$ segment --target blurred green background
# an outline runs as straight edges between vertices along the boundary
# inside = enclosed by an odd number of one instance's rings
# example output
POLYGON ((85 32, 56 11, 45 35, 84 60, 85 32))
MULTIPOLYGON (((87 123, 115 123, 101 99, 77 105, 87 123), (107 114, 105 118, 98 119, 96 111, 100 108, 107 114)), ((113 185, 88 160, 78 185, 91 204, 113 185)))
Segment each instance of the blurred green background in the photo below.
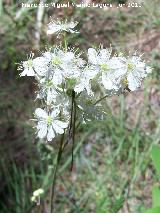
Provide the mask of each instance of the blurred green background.
MULTIPOLYGON (((74 167, 70 173, 71 153, 70 145, 63 155, 59 172, 56 189, 55 208, 55 213, 138 213, 151 206, 151 191, 152 183, 158 181, 150 159, 150 152, 153 144, 159 144, 160 134, 160 51, 160 0, 147 0, 143 1, 137 0, 143 7, 135 8, 124 7, 120 9, 115 8, 119 1, 102 1, 113 3, 114 7, 109 9, 91 8, 73 8, 75 7, 57 9, 50 7, 40 11, 36 8, 22 8, 21 3, 25 1, 0 0, 0 213, 18 213, 37 212, 48 213, 49 189, 57 148, 58 141, 53 144, 44 144, 36 139, 33 125, 30 120, 33 116, 35 105, 34 101, 36 88, 34 79, 26 77, 20 78, 17 68, 20 62, 27 59, 27 55, 31 50, 37 55, 50 43, 55 45, 56 39, 52 37, 46 38, 46 26, 50 20, 50 16, 77 20, 80 33, 77 37, 72 35, 67 37, 70 46, 80 47, 85 52, 89 46, 103 44, 104 48, 111 46, 118 52, 132 52, 137 51, 144 54, 144 57, 153 68, 153 72, 145 82, 139 91, 111 98, 105 101, 109 112, 106 121, 96 121, 81 127, 76 136, 74 167), (39 206, 33 206, 30 199, 33 191, 41 187, 46 190, 39 206)), ((91 3, 99 1, 87 1, 91 3)), ((54 1, 44 1, 49 3, 54 1)))

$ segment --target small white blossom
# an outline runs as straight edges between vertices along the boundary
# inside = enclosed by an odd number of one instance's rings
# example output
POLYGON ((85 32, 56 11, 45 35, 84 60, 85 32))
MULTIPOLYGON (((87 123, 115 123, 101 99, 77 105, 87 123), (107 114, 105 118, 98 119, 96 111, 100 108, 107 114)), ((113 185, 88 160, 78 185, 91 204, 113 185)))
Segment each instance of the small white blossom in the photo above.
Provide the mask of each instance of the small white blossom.
POLYGON ((71 101, 70 97, 66 94, 66 89, 64 92, 60 92, 57 94, 55 104, 57 108, 61 111, 62 115, 63 117, 64 115, 64 119, 69 120, 70 115, 71 101))
POLYGON ((89 48, 88 51, 88 60, 89 62, 93 67, 97 73, 97 78, 96 76, 97 81, 101 84, 108 90, 117 90, 119 89, 119 85, 126 71, 123 68, 124 65, 123 64, 119 58, 115 56, 111 58, 111 49, 102 49, 98 51, 97 51, 93 48, 89 48))
POLYGON ((37 190, 33 192, 33 196, 37 197, 38 196, 39 196, 44 193, 44 190, 40 188, 38 189, 37 190))
POLYGON ((78 22, 72 22, 74 21, 68 22, 66 21, 68 20, 63 21, 57 20, 58 21, 53 21, 48 24, 48 27, 47 34, 52 34, 56 33, 58 34, 64 31, 72 33, 78 33, 76 32, 78 31, 72 30, 77 26, 78 22))
POLYGON ((110 59, 108 65, 108 69, 104 67, 103 68, 103 64, 101 67, 102 77, 102 83, 107 90, 113 90, 111 89, 118 91, 120 87, 121 81, 123 78, 123 77, 126 73, 126 72, 123 68, 123 64, 121 62, 117 57, 114 57, 110 59))
POLYGON ((49 66, 49 77, 55 87, 61 84, 63 83, 61 82, 65 82, 66 79, 71 78, 71 79, 76 78, 80 76, 81 70, 80 72, 81 67, 83 67, 85 62, 79 56, 78 54, 76 57, 75 53, 70 50, 66 52, 67 51, 63 51, 58 48, 56 48, 52 51, 54 52, 46 52, 42 55, 48 60, 49 66))
POLYGON ((126 73, 125 77, 122 82, 125 85, 123 86, 128 86, 128 88, 132 91, 133 91, 139 88, 141 85, 142 80, 151 72, 151 68, 147 66, 146 65, 144 61, 142 61, 141 57, 134 55, 135 56, 125 58, 121 58, 123 62, 126 65, 122 68, 124 68, 126 73))
POLYGON ((77 77, 77 82, 75 86, 74 91, 77 93, 79 93, 85 90, 87 91, 88 95, 93 95, 93 93, 91 87, 91 80, 96 76, 97 72, 93 67, 85 67, 85 68, 81 73, 79 77, 78 79, 77 77))
POLYGON ((51 113, 48 113, 44 110, 40 108, 37 108, 35 111, 35 115, 37 119, 38 123, 37 125, 38 137, 41 138, 47 138, 47 141, 51 141, 56 135, 57 134, 62 134, 64 133, 64 129, 67 128, 68 124, 67 122, 60 121, 58 118, 58 116, 60 112, 58 109, 54 109, 51 113))
POLYGON ((89 48, 88 51, 88 59, 89 63, 90 63, 94 65, 104 65, 102 64, 107 63, 108 60, 110 59, 112 51, 111 49, 101 49, 98 51, 97 51, 93 48, 89 48))
POLYGON ((23 70, 21 74, 19 75, 22 76, 44 76, 47 70, 47 62, 45 58, 43 57, 38 57, 34 59, 33 58, 34 55, 35 54, 31 53, 29 58, 28 61, 25 61, 21 62, 21 64, 19 68, 19 70, 23 70))
POLYGON ((40 199, 40 197, 43 193, 44 195, 44 190, 41 188, 38 189, 33 192, 33 196, 31 198, 32 203, 33 202, 37 202, 37 199, 40 199))
POLYGON ((56 98, 57 94, 58 96, 58 91, 57 87, 54 86, 53 81, 48 78, 42 78, 41 80, 40 78, 39 85, 39 89, 40 89, 37 95, 37 98, 42 99, 44 99, 48 106, 49 105, 50 105, 55 102, 56 98))

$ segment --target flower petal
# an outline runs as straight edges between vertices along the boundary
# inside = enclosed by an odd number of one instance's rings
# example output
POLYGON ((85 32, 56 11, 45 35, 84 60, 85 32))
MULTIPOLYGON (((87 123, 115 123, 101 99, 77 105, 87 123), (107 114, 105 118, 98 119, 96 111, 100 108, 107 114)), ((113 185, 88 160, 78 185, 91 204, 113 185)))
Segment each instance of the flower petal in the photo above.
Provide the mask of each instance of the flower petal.
POLYGON ((85 85, 81 83, 83 82, 80 82, 75 86, 74 91, 77 93, 79 93, 84 90, 85 86, 85 85))
POLYGON ((47 136, 47 140, 50 141, 55 137, 55 133, 52 127, 53 126, 49 126, 47 136))
POLYGON ((58 115, 60 112, 60 110, 56 108, 56 109, 53 110, 51 114, 51 116, 53 119, 58 116, 58 115))
POLYGON ((45 120, 48 116, 46 112, 42 109, 41 108, 37 108, 35 111, 35 115, 39 118, 44 118, 45 120))
POLYGON ((57 124, 56 125, 60 126, 62 128, 67 128, 68 124, 67 122, 60 121, 58 120, 53 121, 57 124))
POLYGON ((101 59, 104 61, 106 61, 104 60, 108 61, 111 55, 111 50, 107 49, 101 49, 99 54, 101 59))
POLYGON ((97 51, 93 48, 89 48, 88 51, 88 58, 89 62, 93 64, 97 64, 97 51))
POLYGON ((56 122, 54 122, 53 121, 52 126, 56 133, 61 134, 65 133, 64 132, 64 131, 61 127, 56 124, 56 122))
POLYGON ((102 75, 102 82, 104 87, 108 90, 116 89, 116 85, 110 80, 112 79, 110 79, 106 76, 103 74, 102 75))
POLYGON ((132 72, 128 74, 127 78, 128 82, 128 86, 131 91, 135 91, 136 89, 140 87, 141 83, 141 81, 138 77, 134 76, 132 72))
POLYGON ((64 56, 63 60, 65 61, 69 61, 70 63, 70 60, 74 59, 74 53, 70 52, 67 52, 64 56))
POLYGON ((33 62, 34 69, 37 74, 41 76, 45 76, 45 74, 48 69, 47 63, 48 63, 47 59, 44 57, 38 57, 34 59, 33 62))
POLYGON ((47 125, 45 122, 44 125, 42 125, 38 132, 38 137, 40 138, 44 138, 46 136, 47 132, 47 125))
POLYGON ((57 32, 61 30, 61 26, 54 23, 50 24, 48 26, 47 34, 52 34, 57 32))

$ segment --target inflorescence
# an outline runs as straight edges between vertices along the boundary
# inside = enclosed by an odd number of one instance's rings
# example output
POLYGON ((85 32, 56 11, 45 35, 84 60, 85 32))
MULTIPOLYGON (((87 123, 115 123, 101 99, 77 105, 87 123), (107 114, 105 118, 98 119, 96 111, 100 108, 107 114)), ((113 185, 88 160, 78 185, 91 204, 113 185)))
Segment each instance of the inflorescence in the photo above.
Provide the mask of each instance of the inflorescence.
MULTIPOLYGON (((35 109, 35 117, 37 121, 37 133, 39 138, 46 138, 47 141, 51 141, 56 135, 64 133, 67 128, 69 128, 72 115, 73 103, 75 104, 76 112, 76 119, 84 123, 95 118, 102 119, 106 116, 99 100, 103 99, 102 94, 98 91, 102 90, 105 91, 106 96, 110 96, 122 93, 126 90, 133 91, 137 90, 141 85, 142 80, 151 72, 151 68, 142 60, 142 56, 135 54, 126 57, 122 54, 113 55, 111 48, 107 49, 100 47, 99 49, 89 48, 86 56, 87 60, 84 59, 83 54, 77 53, 77 50, 64 47, 60 47, 56 46, 42 53, 40 57, 34 57, 34 53, 31 53, 27 61, 22 61, 19 67, 21 71, 20 76, 34 76, 38 84, 38 89, 36 99, 40 99, 43 107, 35 109)), ((64 32, 77 33, 74 29, 77 25, 77 22, 63 22, 59 21, 55 22, 52 21, 48 26, 47 34, 53 34, 51 33, 59 34, 64 32)))

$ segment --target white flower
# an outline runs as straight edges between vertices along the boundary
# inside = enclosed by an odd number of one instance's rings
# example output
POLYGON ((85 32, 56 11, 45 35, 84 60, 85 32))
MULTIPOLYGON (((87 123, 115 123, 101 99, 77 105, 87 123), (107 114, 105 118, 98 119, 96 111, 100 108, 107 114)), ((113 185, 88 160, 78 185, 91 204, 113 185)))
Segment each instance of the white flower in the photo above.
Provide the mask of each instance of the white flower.
POLYGON ((126 73, 125 77, 122 82, 123 86, 128 86, 128 88, 132 91, 133 91, 139 88, 141 85, 142 80, 151 72, 151 68, 147 66, 146 65, 144 61, 142 61, 141 57, 134 55, 134 56, 126 58, 122 58, 122 60, 125 65, 124 70, 125 68, 126 73))
POLYGON ((119 85, 125 73, 125 69, 123 69, 123 64, 119 58, 115 56, 111 58, 111 49, 102 49, 98 51, 97 51, 93 48, 89 48, 88 51, 88 60, 89 62, 93 67, 97 72, 96 80, 100 83, 108 90, 117 90, 119 89, 119 85))
POLYGON ((49 66, 48 72, 46 77, 50 79, 49 80, 55 87, 61 84, 63 80, 64 71, 66 71, 68 67, 68 64, 73 58, 75 56, 69 53, 66 54, 62 51, 56 48, 55 48, 53 52, 46 52, 42 55, 48 60, 49 66))
POLYGON ((106 62, 110 59, 112 51, 110 50, 112 49, 102 49, 98 51, 97 51, 93 48, 89 48, 88 51, 88 59, 89 63, 96 65, 101 65, 105 63, 108 63, 106 62))
POLYGON ((91 89, 91 80, 96 76, 97 72, 93 67, 89 67, 87 66, 81 73, 81 74, 77 80, 77 82, 74 88, 74 91, 77 93, 79 93, 85 90, 87 91, 88 95, 93 95, 93 93, 91 89))
POLYGON ((72 22, 74 21, 69 22, 68 23, 66 19, 64 22, 59 20, 55 21, 53 21, 48 24, 48 27, 47 34, 52 34, 56 33, 58 34, 64 31, 72 33, 77 33, 77 31, 73 30, 76 26, 77 26, 78 22, 72 22))
POLYGON ((22 76, 44 76, 48 68, 46 59, 43 57, 38 57, 34 59, 33 58, 34 54, 32 53, 31 53, 29 58, 28 61, 25 61, 21 62, 21 64, 19 68, 19 70, 23 70, 21 74, 19 75, 22 76))
POLYGON ((56 89, 53 83, 53 81, 48 78, 43 78, 41 79, 40 79, 39 83, 39 87, 40 89, 38 93, 37 98, 42 99, 44 99, 48 106, 49 105, 50 105, 56 101, 56 97, 58 94, 58 90, 56 86, 56 89))
POLYGON ((44 193, 44 190, 40 188, 38 189, 37 190, 33 192, 33 196, 36 197, 37 197, 44 193))
POLYGON ((71 101, 70 97, 66 94, 66 89, 64 92, 60 92, 57 94, 55 104, 57 108, 61 111, 62 115, 63 117, 64 115, 64 118, 68 120, 70 116, 71 102, 71 101))
POLYGON ((33 202, 37 202, 37 198, 40 198, 41 195, 44 194, 44 190, 41 188, 38 189, 33 192, 33 196, 31 198, 32 203, 33 202))
POLYGON ((47 94, 47 100, 46 101, 47 105, 51 105, 51 103, 56 101, 56 97, 58 93, 57 92, 54 88, 48 88, 47 92, 46 96, 47 94))
POLYGON ((44 110, 40 108, 37 108, 35 111, 35 115, 38 121, 37 127, 38 133, 38 137, 41 138, 47 138, 47 141, 51 141, 56 135, 57 134, 62 134, 64 133, 64 129, 67 128, 68 124, 69 123, 61 121, 56 117, 59 115, 60 111, 58 109, 54 109, 51 113, 48 113, 44 110))
POLYGON ((48 74, 50 79, 53 83, 55 87, 61 84, 63 83, 61 82, 65 82, 66 78, 76 78, 80 76, 80 68, 84 66, 84 62, 80 57, 79 59, 79 54, 77 57, 74 52, 70 51, 66 52, 59 49, 60 48, 56 48, 52 51, 54 52, 45 52, 43 55, 48 61, 50 65, 49 68, 49 74, 48 74))
POLYGON ((113 90, 111 89, 118 91, 120 87, 121 81, 126 73, 125 69, 123 69, 123 65, 120 60, 116 57, 114 57, 110 59, 108 63, 108 69, 106 66, 106 68, 104 67, 103 69, 103 65, 101 65, 102 79, 102 83, 107 90, 113 90))

